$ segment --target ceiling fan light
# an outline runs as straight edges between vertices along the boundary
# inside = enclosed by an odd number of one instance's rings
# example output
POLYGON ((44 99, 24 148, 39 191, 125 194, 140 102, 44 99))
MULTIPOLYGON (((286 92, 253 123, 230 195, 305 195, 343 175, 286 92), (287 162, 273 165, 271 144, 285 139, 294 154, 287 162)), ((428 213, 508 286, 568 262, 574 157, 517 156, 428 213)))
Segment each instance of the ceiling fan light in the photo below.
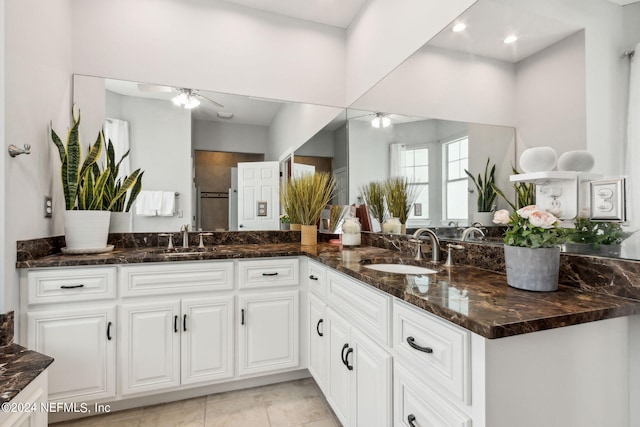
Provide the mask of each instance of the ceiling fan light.
POLYGON ((376 116, 371 120, 371 125, 376 128, 384 128, 388 127, 391 123, 391 121, 389 117, 384 113, 379 112, 374 115, 376 116))
POLYGON ((185 92, 182 92, 176 96, 172 98, 172 102, 177 106, 181 106, 185 105, 189 101, 189 97, 188 96, 185 92))
POLYGON ((184 105, 184 108, 188 109, 192 109, 199 106, 200 105, 200 101, 194 96, 193 95, 189 95, 187 101, 184 105))
POLYGON ((460 22, 456 24, 455 24, 452 29, 453 32, 460 32, 465 30, 466 28, 466 24, 460 22))
POLYGON ((382 121, 380 117, 375 117, 371 122, 372 126, 376 128, 380 128, 382 124, 382 121))
POLYGON ((383 128, 390 126, 391 122, 390 118, 385 116, 386 117, 382 117, 381 122, 383 128))

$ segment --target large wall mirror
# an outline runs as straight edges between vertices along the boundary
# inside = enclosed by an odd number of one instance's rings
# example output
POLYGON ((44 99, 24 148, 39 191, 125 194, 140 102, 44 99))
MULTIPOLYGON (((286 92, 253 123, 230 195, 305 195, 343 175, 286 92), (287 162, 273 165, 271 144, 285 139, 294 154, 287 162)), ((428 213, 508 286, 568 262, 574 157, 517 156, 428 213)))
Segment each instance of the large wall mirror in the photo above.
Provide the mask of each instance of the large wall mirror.
MULTIPOLYGON (((161 231, 178 231, 183 224, 189 224, 192 230, 237 230, 241 222, 247 230, 247 221, 238 221, 243 205, 251 215, 256 214, 253 203, 238 204, 243 176, 238 176, 238 163, 275 163, 274 188, 254 192, 257 199, 268 201, 268 210, 271 220, 268 226, 257 222, 254 229, 277 229, 279 225, 277 163, 278 155, 286 149, 298 147, 307 141, 323 143, 333 136, 340 123, 344 126, 344 109, 340 108, 287 102, 200 90, 185 90, 170 86, 78 75, 74 75, 74 102, 81 109, 83 138, 91 139, 103 126, 107 137, 114 142, 117 158, 130 149, 129 161, 130 169, 144 169, 143 190, 175 194, 173 213, 152 215, 138 214, 134 208, 131 217, 131 230, 136 232, 161 231), (183 94, 186 101, 198 104, 192 108, 177 105, 171 100, 183 94)), ((309 151, 302 161, 311 162, 329 156, 329 166, 334 152, 327 154, 316 148, 309 151)))

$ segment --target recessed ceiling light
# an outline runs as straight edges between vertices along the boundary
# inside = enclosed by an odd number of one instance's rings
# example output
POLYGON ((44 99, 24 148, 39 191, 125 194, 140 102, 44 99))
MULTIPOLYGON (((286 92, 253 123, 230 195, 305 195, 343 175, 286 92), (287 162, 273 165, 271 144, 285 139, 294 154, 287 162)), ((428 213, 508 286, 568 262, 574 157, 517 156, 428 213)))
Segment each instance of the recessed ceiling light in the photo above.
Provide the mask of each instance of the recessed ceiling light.
POLYGON ((463 23, 458 23, 454 25, 452 29, 453 32, 460 32, 466 29, 466 25, 463 23))
POLYGON ((518 40, 517 36, 513 35, 512 35, 505 37, 504 42, 505 44, 509 44, 513 43, 518 40))
POLYGON ((233 113, 229 112, 217 112, 217 116, 220 118, 227 119, 229 119, 233 117, 233 113))

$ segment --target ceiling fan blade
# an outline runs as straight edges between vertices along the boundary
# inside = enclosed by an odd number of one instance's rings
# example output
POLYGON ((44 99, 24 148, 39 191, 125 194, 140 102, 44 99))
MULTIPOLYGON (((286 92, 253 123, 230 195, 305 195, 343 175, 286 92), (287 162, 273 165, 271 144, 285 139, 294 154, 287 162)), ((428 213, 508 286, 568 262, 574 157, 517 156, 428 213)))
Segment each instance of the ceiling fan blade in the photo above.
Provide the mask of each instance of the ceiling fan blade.
POLYGON ((138 89, 142 92, 170 92, 174 91, 174 88, 170 86, 157 85, 151 84, 142 83, 138 83, 138 89))
POLYGON ((221 104, 199 93, 197 93, 196 96, 200 97, 208 101, 221 108, 223 108, 225 107, 221 104))

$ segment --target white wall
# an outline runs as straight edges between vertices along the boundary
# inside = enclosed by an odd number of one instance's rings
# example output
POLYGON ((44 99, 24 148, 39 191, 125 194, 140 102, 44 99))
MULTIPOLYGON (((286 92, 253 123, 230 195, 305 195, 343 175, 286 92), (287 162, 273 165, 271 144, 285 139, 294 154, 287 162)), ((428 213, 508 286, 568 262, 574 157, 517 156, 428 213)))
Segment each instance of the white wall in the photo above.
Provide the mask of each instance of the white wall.
POLYGON ((219 151, 228 152, 251 153, 266 153, 268 146, 268 127, 264 126, 224 123, 206 120, 193 120, 192 124, 193 146, 195 150, 219 151))
POLYGON ((4 11, 4 108, 3 120, 5 145, 14 144, 21 147, 25 144, 31 144, 31 154, 10 158, 5 151, 3 156, 4 194, 0 202, 4 211, 2 241, 3 276, 0 280, 0 310, 8 311, 17 308, 18 288, 18 274, 15 268, 16 254, 16 241, 58 234, 62 234, 62 212, 64 205, 60 181, 58 177, 60 166, 58 154, 49 138, 49 122, 66 139, 66 130, 70 123, 71 97, 71 4, 69 0, 6 0, 1 4, 4 11), (54 195, 54 219, 45 219, 43 215, 43 199, 45 195, 54 195))
POLYGON ((335 132, 331 131, 320 131, 295 151, 295 156, 304 156, 327 157, 334 157, 335 132))
POLYGON ((385 180, 389 175, 389 144, 393 137, 393 126, 385 128, 373 128, 369 121, 349 120, 348 127, 348 136, 349 142, 348 151, 349 173, 349 183, 348 204, 358 203, 357 197, 362 194, 360 189, 369 182, 385 180))
POLYGON ((416 51, 426 42, 476 1, 474 0, 450 0, 446 2, 435 0, 406 0, 401 2, 382 0, 370 0, 361 13, 348 28, 346 44, 347 53, 346 72, 346 105, 350 105, 416 51))
POLYGON ((82 74, 128 80, 165 84, 275 99, 341 106, 345 106, 345 30, 272 14, 217 0, 73 0, 73 72, 82 74))
POLYGON ((107 104, 106 100, 105 79, 79 75, 73 76, 73 102, 76 109, 81 114, 80 133, 83 138, 84 143, 93 143, 96 139, 98 134, 103 128, 106 115, 105 109, 107 104))
POLYGON ((581 31, 520 62, 516 66, 517 81, 515 105, 516 117, 516 127, 518 134, 518 156, 525 148, 544 146, 550 146, 555 149, 558 155, 570 150, 583 150, 587 148, 586 95, 584 32, 581 31))
POLYGON ((177 107, 165 101, 124 96, 120 96, 121 116, 113 117, 129 121, 131 153, 129 157, 132 170, 140 168, 145 172, 141 182, 143 190, 155 190, 179 192, 179 196, 176 200, 176 209, 183 211, 183 217, 146 217, 133 215, 133 229, 137 231, 179 231, 181 225, 191 223, 192 176, 191 139, 191 114, 189 110, 177 107))
POLYGON ((397 113, 405 115, 465 122, 473 122, 509 126, 513 126, 515 122, 513 106, 516 82, 514 65, 500 61, 479 57, 470 58, 468 55, 433 47, 425 46, 357 101, 351 108, 397 113))
POLYGON ((278 160, 286 152, 290 149, 294 151, 301 146, 340 114, 344 112, 343 108, 329 107, 320 105, 288 103, 282 106, 273 120, 269 128, 269 147, 265 160, 278 160))

